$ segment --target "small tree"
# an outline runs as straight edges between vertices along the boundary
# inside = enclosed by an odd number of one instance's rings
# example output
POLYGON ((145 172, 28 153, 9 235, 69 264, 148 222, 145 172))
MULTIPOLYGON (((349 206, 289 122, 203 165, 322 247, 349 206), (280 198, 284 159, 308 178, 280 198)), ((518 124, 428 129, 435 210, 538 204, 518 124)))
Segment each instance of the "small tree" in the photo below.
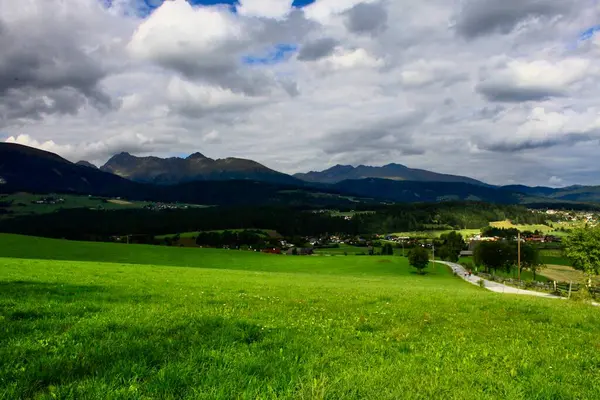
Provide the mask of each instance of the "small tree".
POLYGON ((564 241, 564 253, 572 262, 574 268, 583 272, 587 275, 588 281, 588 286, 591 285, 591 278, 595 275, 600 274, 600 225, 593 228, 584 228, 574 229, 570 235, 564 241))
POLYGON ((536 247, 529 245, 521 245, 521 264, 522 268, 530 270, 533 274, 533 279, 536 280, 537 272, 546 266, 540 261, 539 251, 536 247))
POLYGON ((460 252, 467 246, 461 234, 455 231, 449 232, 451 233, 441 235, 442 244, 440 247, 440 258, 449 261, 453 262, 457 262, 459 258, 460 252))
POLYGON ((516 256, 516 247, 511 246, 506 242, 500 241, 496 242, 491 241, 487 242, 482 242, 477 245, 474 252, 474 263, 479 266, 485 266, 487 273, 491 269, 495 272, 499 269, 503 268, 510 272, 511 267, 516 264, 517 257, 516 256))
POLYGON ((392 245, 389 243, 387 243, 383 246, 382 251, 382 255, 393 255, 394 253, 394 251, 392 245))
POLYGON ((416 247, 411 249, 408 255, 409 262, 412 267, 416 268, 419 274, 424 274, 424 269, 428 266, 429 262, 429 254, 428 250, 422 247, 416 247))

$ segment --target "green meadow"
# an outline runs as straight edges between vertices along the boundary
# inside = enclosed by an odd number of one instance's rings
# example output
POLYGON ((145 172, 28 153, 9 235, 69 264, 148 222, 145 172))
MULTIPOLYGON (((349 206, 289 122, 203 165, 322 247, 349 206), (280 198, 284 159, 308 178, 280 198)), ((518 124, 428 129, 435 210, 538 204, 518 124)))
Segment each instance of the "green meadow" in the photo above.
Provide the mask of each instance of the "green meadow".
POLYGON ((0 399, 419 399, 600 399, 600 310, 581 303, 496 294, 465 283, 440 264, 430 266, 428 275, 416 275, 403 257, 321 257, 281 256, 235 251, 61 241, 0 234, 0 330, 0 399))
POLYGON ((52 195, 49 197, 63 198, 66 202, 54 204, 37 204, 31 203, 50 196, 24 193, 16 193, 18 194, 4 195, 0 196, 0 202, 12 203, 8 209, 14 215, 22 215, 50 213, 58 211, 62 209, 83 208, 117 210, 143 207, 145 203, 137 202, 131 202, 107 199, 104 201, 96 197, 81 196, 73 195, 52 195))

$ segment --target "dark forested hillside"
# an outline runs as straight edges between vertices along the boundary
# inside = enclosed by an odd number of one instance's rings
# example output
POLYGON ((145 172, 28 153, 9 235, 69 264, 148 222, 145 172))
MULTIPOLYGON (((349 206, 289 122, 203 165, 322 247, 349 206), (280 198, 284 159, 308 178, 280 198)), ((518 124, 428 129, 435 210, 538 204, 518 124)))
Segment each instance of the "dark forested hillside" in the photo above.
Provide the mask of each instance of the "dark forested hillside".
POLYGON ((356 180, 370 178, 376 178, 400 181, 444 182, 460 182, 478 185, 487 185, 482 182, 468 177, 436 173, 430 171, 419 169, 413 169, 400 164, 392 164, 376 167, 362 165, 355 167, 348 165, 337 165, 324 171, 294 174, 295 177, 309 182, 328 183, 337 183, 346 180, 356 180))
POLYGON ((481 201, 508 204, 519 204, 524 196, 520 194, 494 187, 478 185, 460 182, 429 182, 407 181, 398 181, 383 179, 363 179, 361 180, 349 180, 338 183, 332 186, 339 192, 352 194, 363 197, 371 197, 396 202, 429 202, 452 201, 481 201))
POLYGON ((173 157, 169 158, 149 157, 139 157, 123 152, 112 157, 106 164, 102 166, 101 170, 115 174, 134 181, 157 184, 164 184, 168 185, 194 181, 215 180, 248 180, 302 186, 303 182, 298 179, 266 167, 254 161, 240 158, 211 159, 199 153, 195 153, 186 158, 173 157))
POLYGON ((25 234, 63 238, 89 240, 104 240, 111 235, 141 234, 156 235, 190 231, 232 229, 273 229, 285 235, 312 235, 328 233, 365 234, 429 229, 433 226, 444 229, 480 228, 487 226, 489 222, 506 219, 517 220, 521 223, 543 223, 547 217, 543 214, 534 213, 521 206, 494 205, 482 203, 441 203, 437 204, 411 204, 377 207, 371 213, 357 214, 349 220, 315 210, 285 207, 217 207, 197 209, 158 211, 144 210, 100 211, 82 209, 66 210, 49 214, 0 220, 0 232, 25 234))

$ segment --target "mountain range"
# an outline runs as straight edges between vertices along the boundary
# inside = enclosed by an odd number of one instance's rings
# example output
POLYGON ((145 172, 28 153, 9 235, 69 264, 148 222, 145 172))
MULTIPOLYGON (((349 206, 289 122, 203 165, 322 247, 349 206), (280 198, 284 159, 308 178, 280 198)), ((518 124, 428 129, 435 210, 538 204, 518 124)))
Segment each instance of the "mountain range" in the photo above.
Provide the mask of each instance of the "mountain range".
MULTIPOLYGON (((196 181, 247 180, 283 184, 301 184, 299 180, 288 175, 270 169, 254 161, 240 158, 211 159, 200 153, 195 153, 186 158, 174 157, 170 158, 148 157, 137 157, 125 152, 111 157, 106 164, 100 167, 101 171, 108 172, 138 182, 166 185, 170 185, 196 181)), ((79 161, 80 165, 84 165, 85 161, 79 161)))
POLYGON ((559 189, 518 185, 498 187, 468 177, 440 174, 424 170, 413 169, 397 164, 390 164, 383 167, 352 166, 337 166, 324 171, 291 176, 270 169, 254 161, 235 158, 213 160, 199 153, 183 158, 136 157, 126 153, 117 154, 100 168, 84 161, 72 163, 55 154, 16 144, 0 143, 0 193, 28 192, 43 193, 72 193, 129 198, 135 200, 146 200, 221 205, 235 205, 258 204, 327 206, 356 203, 425 202, 470 200, 509 204, 528 203, 600 203, 600 186, 575 186, 559 189))
POLYGON ((402 165, 393 163, 380 167, 376 167, 361 165, 355 167, 348 165, 337 165, 323 171, 312 171, 308 173, 298 173, 293 176, 308 182, 327 183, 336 183, 348 180, 356 180, 370 178, 376 178, 400 181, 441 182, 456 182, 467 183, 477 185, 487 185, 484 183, 472 178, 461 176, 442 174, 420 169, 412 169, 402 165))

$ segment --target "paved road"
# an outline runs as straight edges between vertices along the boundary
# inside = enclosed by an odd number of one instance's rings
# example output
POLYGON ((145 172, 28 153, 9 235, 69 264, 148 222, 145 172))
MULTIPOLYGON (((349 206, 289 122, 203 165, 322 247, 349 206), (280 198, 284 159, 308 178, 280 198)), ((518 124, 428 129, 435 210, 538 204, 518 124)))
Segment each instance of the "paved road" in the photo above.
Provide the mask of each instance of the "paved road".
MULTIPOLYGON (((491 291, 501 293, 525 295, 548 298, 559 299, 564 299, 566 298, 546 293, 521 289, 495 282, 483 279, 485 288, 491 291)), ((437 261, 435 262, 447 265, 463 279, 468 282, 479 286, 479 282, 482 278, 475 275, 468 276, 467 272, 463 266, 455 263, 442 261, 437 261)))

